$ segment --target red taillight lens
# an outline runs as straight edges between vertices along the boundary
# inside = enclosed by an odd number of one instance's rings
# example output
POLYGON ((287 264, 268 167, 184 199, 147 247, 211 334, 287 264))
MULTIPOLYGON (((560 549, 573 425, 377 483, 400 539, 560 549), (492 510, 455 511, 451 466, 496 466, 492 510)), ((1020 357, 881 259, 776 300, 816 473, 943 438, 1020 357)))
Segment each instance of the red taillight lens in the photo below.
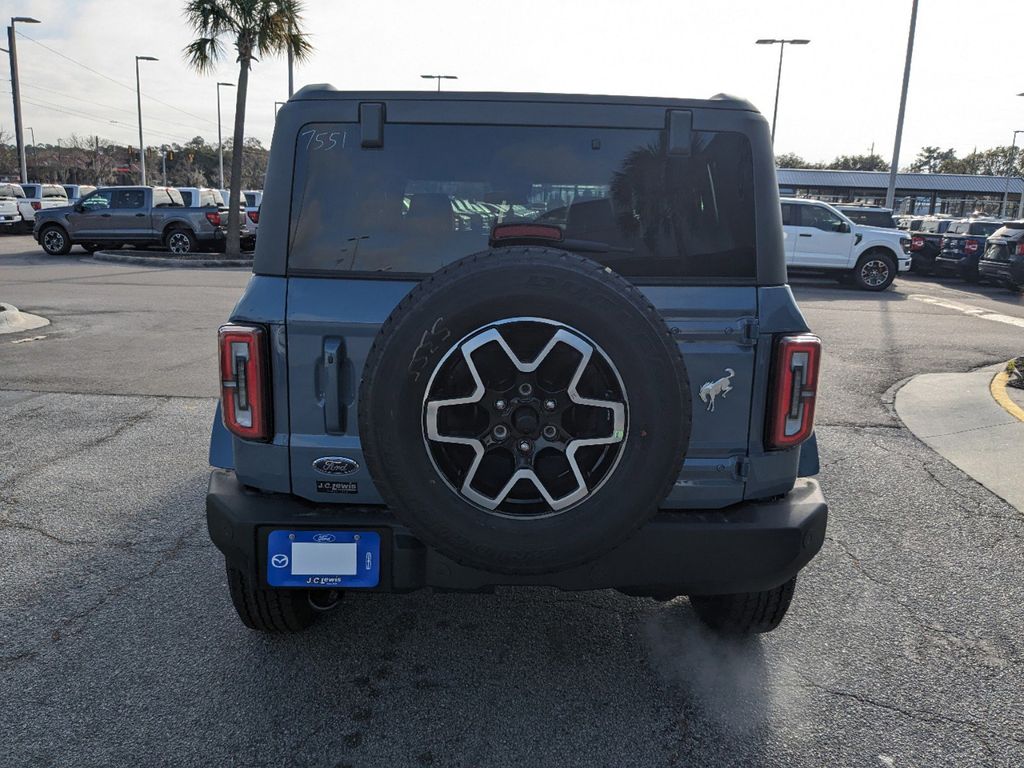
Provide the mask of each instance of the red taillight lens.
POLYGON ((214 212, 207 212, 205 215, 208 221, 214 226, 220 227, 221 223, 221 215, 219 211, 214 212))
POLYGON ((1022 242, 1017 245, 1016 250, 1016 254, 1024 256, 1024 242, 1022 242))
POLYGON ((910 250, 915 251, 920 250, 924 245, 924 239, 919 236, 914 236, 911 240, 910 250))
POLYGON ((224 424, 231 432, 240 437, 255 440, 267 440, 271 437, 269 402, 269 386, 266 351, 266 333, 263 328, 235 325, 224 325, 219 330, 219 338, 222 416, 224 424))
POLYGON ((559 241, 563 240, 563 232, 561 228, 553 225, 533 224, 500 224, 493 227, 491 237, 492 242, 513 239, 535 238, 559 241))
POLYGON ((255 211, 248 211, 247 215, 250 221, 255 224, 258 224, 259 220, 259 210, 255 211))
POLYGON ((41 210, 41 201, 31 201, 31 206, 35 211, 41 210))
POLYGON ((978 241, 972 240, 967 240, 964 245, 964 251, 969 254, 972 254, 978 251, 979 247, 978 241))
POLYGON ((812 334, 782 337, 776 344, 773 365, 773 385, 767 439, 769 449, 784 449, 796 446, 808 438, 813 430, 813 426, 821 348, 821 340, 812 334))

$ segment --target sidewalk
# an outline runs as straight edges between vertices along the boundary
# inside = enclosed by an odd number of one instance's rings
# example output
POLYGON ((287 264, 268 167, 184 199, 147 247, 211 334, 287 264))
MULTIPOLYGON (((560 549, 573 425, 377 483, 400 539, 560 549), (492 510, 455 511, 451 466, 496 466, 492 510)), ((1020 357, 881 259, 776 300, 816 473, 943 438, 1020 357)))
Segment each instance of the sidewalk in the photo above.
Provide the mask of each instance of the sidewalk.
POLYGON ((1019 510, 1024 512, 1024 473, 1017 472, 1016 462, 1024 442, 1024 421, 1012 412, 1013 403, 1010 410, 1001 406, 994 395, 1001 393, 1001 387, 991 388, 993 379, 1003 368, 1002 364, 978 371, 966 373, 923 374, 915 377, 900 389, 896 396, 895 407, 899 417, 913 434, 946 459, 1019 510))

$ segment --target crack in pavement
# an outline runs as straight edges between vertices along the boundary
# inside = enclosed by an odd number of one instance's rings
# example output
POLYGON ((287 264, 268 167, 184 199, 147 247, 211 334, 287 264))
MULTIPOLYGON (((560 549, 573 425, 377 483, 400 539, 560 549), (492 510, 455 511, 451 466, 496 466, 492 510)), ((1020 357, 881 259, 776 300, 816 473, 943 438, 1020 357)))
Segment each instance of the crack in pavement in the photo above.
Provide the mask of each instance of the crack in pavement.
POLYGON ((112 587, 92 605, 81 612, 62 619, 58 627, 52 630, 49 640, 41 642, 34 647, 11 656, 0 657, 0 669, 6 672, 22 661, 33 659, 39 655, 43 649, 59 642, 63 639, 74 636, 81 630, 89 617, 116 597, 123 595, 133 586, 154 575, 162 567, 176 558, 182 552, 192 548, 187 545, 188 539, 206 524, 205 518, 201 518, 177 537, 173 545, 161 552, 161 556, 157 558, 149 569, 139 577, 133 578, 112 587))

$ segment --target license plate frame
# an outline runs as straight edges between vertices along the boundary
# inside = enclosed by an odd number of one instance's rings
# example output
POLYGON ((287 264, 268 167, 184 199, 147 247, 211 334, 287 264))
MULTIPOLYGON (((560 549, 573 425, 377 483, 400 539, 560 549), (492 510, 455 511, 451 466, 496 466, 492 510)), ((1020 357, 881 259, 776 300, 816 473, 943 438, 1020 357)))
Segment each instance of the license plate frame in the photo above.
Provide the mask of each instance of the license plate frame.
POLYGON ((381 536, 378 532, 355 530, 318 530, 274 529, 267 535, 266 580, 269 586, 280 588, 372 589, 380 585, 381 567, 381 536))

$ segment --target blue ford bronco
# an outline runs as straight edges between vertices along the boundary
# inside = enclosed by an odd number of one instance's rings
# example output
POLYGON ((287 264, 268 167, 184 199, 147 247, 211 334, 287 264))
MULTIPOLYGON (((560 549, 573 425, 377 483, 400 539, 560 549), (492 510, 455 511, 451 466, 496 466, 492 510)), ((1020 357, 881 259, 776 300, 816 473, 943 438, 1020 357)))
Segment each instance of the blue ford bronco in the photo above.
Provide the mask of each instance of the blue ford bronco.
POLYGON ((225 558, 230 596, 244 625, 262 631, 301 631, 350 591, 404 592, 426 588, 485 593, 501 585, 605 589, 662 600, 686 595, 700 619, 723 634, 772 631, 790 606, 797 573, 822 547, 828 510, 818 484, 813 422, 820 350, 788 288, 773 152, 765 119, 746 101, 724 96, 703 100, 532 94, 340 92, 325 84, 304 87, 282 109, 276 122, 252 278, 219 335, 222 396, 213 428, 207 508, 209 534, 225 558))

